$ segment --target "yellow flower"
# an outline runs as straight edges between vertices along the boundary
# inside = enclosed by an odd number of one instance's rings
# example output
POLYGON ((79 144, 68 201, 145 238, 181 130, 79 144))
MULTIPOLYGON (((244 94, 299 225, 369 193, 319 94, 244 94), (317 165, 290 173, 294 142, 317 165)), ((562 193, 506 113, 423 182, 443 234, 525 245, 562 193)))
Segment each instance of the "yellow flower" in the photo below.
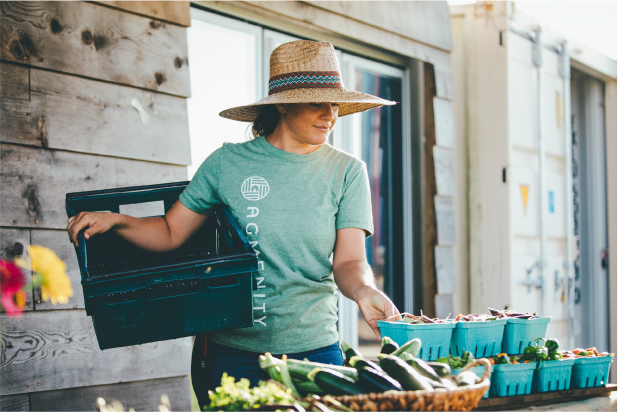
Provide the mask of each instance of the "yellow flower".
POLYGON ((45 301, 51 300, 54 305, 58 303, 68 303, 69 297, 73 296, 73 293, 70 280, 66 273, 66 264, 51 250, 42 246, 32 245, 29 249, 30 260, 32 271, 41 275, 43 279, 40 285, 41 289, 42 299, 45 301))
POLYGON ((18 290, 15 294, 14 300, 16 305, 22 310, 25 306, 27 300, 27 296, 25 292, 22 290, 18 290))

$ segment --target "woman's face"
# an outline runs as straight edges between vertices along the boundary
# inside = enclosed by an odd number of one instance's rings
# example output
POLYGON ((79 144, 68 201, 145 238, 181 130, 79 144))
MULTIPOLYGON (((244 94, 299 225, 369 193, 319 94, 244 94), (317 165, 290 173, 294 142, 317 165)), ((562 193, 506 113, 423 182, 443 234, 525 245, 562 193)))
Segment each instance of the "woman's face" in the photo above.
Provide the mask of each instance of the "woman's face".
POLYGON ((281 114, 281 118, 279 126, 283 128, 288 136, 296 142, 313 145, 320 145, 325 143, 337 120, 339 106, 335 103, 299 103, 297 104, 277 104, 277 108, 281 114))

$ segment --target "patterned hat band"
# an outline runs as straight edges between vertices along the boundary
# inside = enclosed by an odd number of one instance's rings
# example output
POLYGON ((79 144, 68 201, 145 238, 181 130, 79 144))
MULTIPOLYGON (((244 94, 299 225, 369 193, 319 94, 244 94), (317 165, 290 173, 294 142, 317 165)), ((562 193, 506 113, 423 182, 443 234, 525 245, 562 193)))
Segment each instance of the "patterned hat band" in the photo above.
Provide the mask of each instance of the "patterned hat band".
POLYGON ((269 89, 268 96, 285 90, 304 88, 309 88, 322 89, 326 88, 337 89, 343 89, 344 87, 339 71, 309 71, 307 72, 297 72, 287 73, 271 77, 269 81, 269 89))
POLYGON ((221 117, 244 122, 253 122, 266 105, 332 102, 339 104, 338 117, 360 112, 384 105, 393 105, 397 102, 385 100, 379 97, 344 88, 334 46, 330 43, 323 41, 297 40, 279 45, 270 55, 269 88, 268 95, 255 103, 234 107, 224 110, 219 113, 221 117))

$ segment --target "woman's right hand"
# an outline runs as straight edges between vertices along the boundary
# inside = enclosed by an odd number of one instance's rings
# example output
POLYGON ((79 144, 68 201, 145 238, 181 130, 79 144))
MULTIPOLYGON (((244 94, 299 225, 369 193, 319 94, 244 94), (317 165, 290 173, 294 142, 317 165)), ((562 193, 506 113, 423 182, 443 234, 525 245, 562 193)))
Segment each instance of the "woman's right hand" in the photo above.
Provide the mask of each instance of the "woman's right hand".
POLYGON ((79 246, 78 239, 78 235, 81 230, 87 227, 89 228, 84 233, 84 237, 88 239, 95 234, 107 232, 119 223, 121 215, 116 213, 102 212, 82 212, 68 219, 67 231, 71 241, 75 246, 79 246))
POLYGON ((101 212, 82 212, 68 220, 67 229, 71 242, 78 246, 78 233, 86 227, 84 235, 87 239, 96 234, 103 233, 113 229, 115 233, 137 247, 154 252, 166 252, 174 250, 181 246, 187 240, 202 226, 211 215, 200 214, 189 209, 178 200, 164 216, 148 217, 139 218, 124 214, 101 212))

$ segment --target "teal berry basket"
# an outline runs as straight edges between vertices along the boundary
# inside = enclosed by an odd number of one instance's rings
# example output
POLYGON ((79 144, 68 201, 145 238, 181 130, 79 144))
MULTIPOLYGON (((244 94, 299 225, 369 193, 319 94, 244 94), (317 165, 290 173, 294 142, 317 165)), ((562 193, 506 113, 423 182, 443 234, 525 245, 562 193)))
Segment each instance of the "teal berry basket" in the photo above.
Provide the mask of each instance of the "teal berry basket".
MULTIPOLYGON (((474 373, 480 378, 484 375, 485 371, 485 367, 481 365, 482 366, 476 366, 470 369, 473 373, 474 373)), ((464 368, 459 368, 461 369, 451 369, 451 374, 455 376, 459 374, 463 369, 464 368)), ((489 387, 483 398, 488 398, 490 390, 489 387)), ((492 365, 491 371, 493 372, 494 365, 492 365)), ((491 374, 490 377, 491 379, 491 374)))
POLYGON ((453 331, 456 325, 455 323, 417 324, 410 324, 404 321, 389 322, 385 321, 378 321, 378 326, 380 330, 382 337, 388 336, 400 346, 415 338, 421 339, 421 348, 418 357, 425 361, 433 361, 448 355, 453 331))
POLYGON ((613 360, 613 356, 603 356, 601 357, 584 357, 574 359, 574 363, 572 373, 572 386, 578 388, 586 388, 605 385, 608 383, 609 371, 613 360))
POLYGON ((502 344, 504 331, 507 319, 496 319, 498 320, 479 322, 458 322, 453 332, 450 347, 450 354, 453 356, 462 356, 464 351, 470 351, 476 358, 493 356, 500 353, 502 344))
POLYGON ((506 353, 509 355, 514 355, 523 354, 525 348, 529 346, 534 346, 535 340, 539 338, 544 338, 546 337, 551 317, 538 317, 534 319, 518 319, 508 318, 504 331, 502 343, 502 353, 506 353))
POLYGON ((540 392, 544 392, 560 390, 570 390, 572 369, 574 363, 574 359, 565 359, 561 360, 543 361, 538 369, 534 371, 533 384, 533 390, 540 392))
POLYGON ((521 395, 528 395, 531 391, 534 371, 537 366, 536 362, 524 364, 508 364, 494 365, 491 380, 490 392, 491 396, 497 396, 499 397, 521 395))

